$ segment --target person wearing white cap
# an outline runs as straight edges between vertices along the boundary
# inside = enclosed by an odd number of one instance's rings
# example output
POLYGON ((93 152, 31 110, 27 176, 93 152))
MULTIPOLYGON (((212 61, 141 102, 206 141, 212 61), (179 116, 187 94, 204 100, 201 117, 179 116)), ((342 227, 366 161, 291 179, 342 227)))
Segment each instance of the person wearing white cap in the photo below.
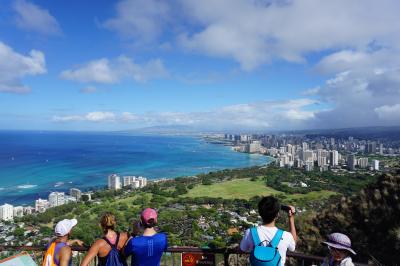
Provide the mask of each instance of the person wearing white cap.
POLYGON ((321 243, 327 246, 330 252, 329 256, 325 258, 321 266, 354 266, 350 254, 357 254, 351 247, 351 241, 347 235, 340 233, 333 233, 328 236, 328 240, 321 243))
POLYGON ((72 254, 70 246, 75 243, 82 246, 82 242, 78 240, 68 240, 70 235, 73 228, 77 223, 77 219, 65 219, 58 222, 55 227, 55 233, 56 237, 51 242, 48 246, 43 260, 43 266, 50 266, 54 265, 61 266, 65 266, 72 265, 72 254))

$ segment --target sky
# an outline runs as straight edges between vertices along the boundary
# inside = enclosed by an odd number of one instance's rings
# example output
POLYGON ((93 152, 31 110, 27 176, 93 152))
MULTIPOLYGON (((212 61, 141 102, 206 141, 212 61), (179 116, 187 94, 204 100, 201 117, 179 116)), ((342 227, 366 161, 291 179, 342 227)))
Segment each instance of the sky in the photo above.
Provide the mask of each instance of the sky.
POLYGON ((304 0, 130 0, 113 1, 21 0, 1 0, 0 5, 0 129, 33 130, 126 130, 156 126, 185 126, 200 130, 240 131, 333 128, 400 125, 400 22, 399 18, 400 2, 396 0, 338 0, 326 1, 304 0))

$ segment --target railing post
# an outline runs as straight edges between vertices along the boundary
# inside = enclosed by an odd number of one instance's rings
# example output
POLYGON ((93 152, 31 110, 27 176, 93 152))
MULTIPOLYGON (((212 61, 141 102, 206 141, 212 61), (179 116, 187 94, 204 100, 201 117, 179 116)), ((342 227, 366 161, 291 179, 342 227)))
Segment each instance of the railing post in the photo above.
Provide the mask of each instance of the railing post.
POLYGON ((228 254, 226 250, 224 253, 224 266, 229 266, 229 252, 228 254))

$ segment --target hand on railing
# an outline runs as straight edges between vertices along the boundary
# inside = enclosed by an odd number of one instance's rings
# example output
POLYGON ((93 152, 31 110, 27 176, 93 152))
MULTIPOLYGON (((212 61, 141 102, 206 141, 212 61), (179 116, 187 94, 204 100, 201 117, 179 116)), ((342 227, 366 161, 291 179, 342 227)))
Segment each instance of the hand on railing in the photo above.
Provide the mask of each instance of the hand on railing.
POLYGON ((71 246, 84 246, 84 245, 83 241, 76 239, 72 239, 74 240, 68 240, 68 245, 71 246))

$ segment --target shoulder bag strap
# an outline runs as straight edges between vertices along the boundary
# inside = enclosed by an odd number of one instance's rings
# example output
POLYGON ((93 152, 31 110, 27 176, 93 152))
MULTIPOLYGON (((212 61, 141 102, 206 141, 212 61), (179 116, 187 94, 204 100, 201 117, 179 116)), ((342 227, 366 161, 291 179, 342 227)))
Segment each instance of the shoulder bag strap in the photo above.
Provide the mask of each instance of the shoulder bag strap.
POLYGON ((283 230, 279 229, 278 229, 275 235, 272 240, 271 239, 270 245, 275 248, 277 247, 281 239, 283 234, 283 230))
POLYGON ((110 247, 114 247, 115 245, 116 244, 112 244, 107 237, 104 236, 102 239, 106 241, 106 242, 110 247))
POLYGON ((261 242, 258 235, 257 231, 257 227, 253 227, 250 229, 254 244, 256 246, 260 245, 261 242))

